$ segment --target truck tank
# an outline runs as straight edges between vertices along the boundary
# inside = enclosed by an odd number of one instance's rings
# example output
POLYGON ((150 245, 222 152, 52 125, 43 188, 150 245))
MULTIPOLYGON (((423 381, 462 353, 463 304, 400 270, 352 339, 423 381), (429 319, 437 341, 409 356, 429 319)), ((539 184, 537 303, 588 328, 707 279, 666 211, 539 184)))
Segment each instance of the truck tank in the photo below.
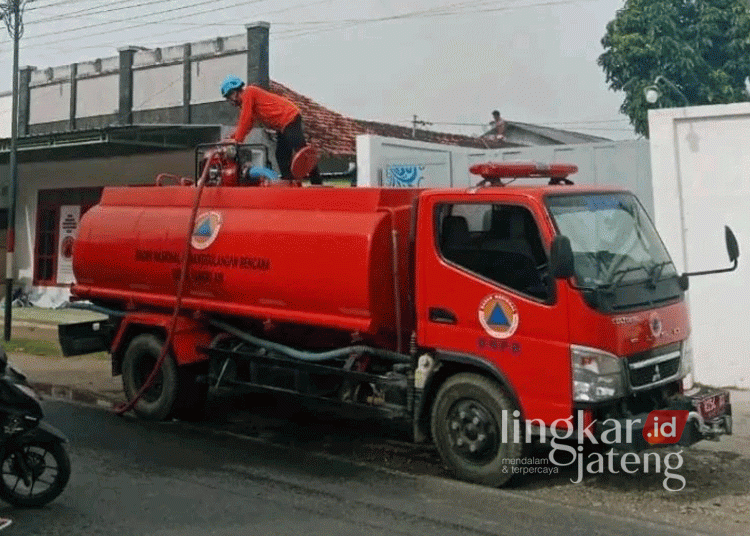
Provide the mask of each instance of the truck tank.
MULTIPOLYGON (((338 188, 290 188, 206 187, 203 191, 191 240, 189 276, 183 294, 182 309, 275 322, 320 326, 359 333, 366 340, 393 340, 396 329, 396 302, 400 303, 403 334, 413 321, 407 313, 408 293, 412 287, 408 251, 412 210, 420 189, 338 188), (397 275, 394 279, 394 235, 397 245, 397 275)), ((81 218, 79 233, 73 248, 73 267, 76 280, 71 292, 76 297, 112 307, 171 310, 174 305, 188 225, 195 200, 196 188, 183 186, 105 188, 100 202, 81 218)))

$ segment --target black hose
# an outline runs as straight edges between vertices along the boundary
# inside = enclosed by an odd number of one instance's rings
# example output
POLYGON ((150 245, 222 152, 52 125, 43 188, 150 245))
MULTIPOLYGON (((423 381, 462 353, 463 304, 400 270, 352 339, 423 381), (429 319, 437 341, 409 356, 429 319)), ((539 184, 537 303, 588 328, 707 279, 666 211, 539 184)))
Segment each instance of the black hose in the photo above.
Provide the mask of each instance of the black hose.
POLYGON ((295 359, 313 362, 319 362, 346 357, 354 353, 369 354, 396 362, 403 363, 411 363, 412 359, 411 356, 383 349, 375 348, 363 345, 353 346, 317 353, 302 351, 277 343, 258 338, 246 333, 241 330, 223 322, 216 320, 208 320, 210 324, 254 345, 278 352, 295 359))

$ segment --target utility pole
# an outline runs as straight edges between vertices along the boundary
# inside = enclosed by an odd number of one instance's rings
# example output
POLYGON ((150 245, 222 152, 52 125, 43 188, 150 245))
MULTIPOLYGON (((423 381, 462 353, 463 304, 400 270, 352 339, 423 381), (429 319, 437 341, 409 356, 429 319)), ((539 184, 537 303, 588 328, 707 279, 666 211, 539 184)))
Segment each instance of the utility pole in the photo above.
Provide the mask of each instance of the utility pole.
POLYGON ((0 4, 0 16, 5 22, 13 42, 12 102, 11 127, 11 138, 9 164, 10 177, 8 194, 9 202, 7 217, 6 285, 4 315, 4 340, 9 341, 11 337, 11 324, 14 269, 16 193, 17 189, 17 161, 19 98, 19 42, 23 32, 22 13, 25 6, 29 0, 7 0, 5 4, 0 4))
POLYGON ((412 133, 412 138, 416 139, 416 130, 418 125, 420 126, 424 126, 433 125, 431 124, 433 123, 420 120, 418 120, 418 116, 414 113, 412 122, 413 126, 412 133))

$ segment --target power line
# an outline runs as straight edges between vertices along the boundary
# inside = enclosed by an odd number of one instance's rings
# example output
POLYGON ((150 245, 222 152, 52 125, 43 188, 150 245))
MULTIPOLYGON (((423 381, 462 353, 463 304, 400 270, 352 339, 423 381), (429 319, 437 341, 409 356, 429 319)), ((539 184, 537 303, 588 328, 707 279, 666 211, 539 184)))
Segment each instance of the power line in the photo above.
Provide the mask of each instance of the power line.
POLYGON ((61 0, 61 1, 49 3, 50 4, 36 4, 32 6, 29 6, 28 11, 32 11, 56 6, 74 3, 84 2, 88 0, 61 0))
MULTIPOLYGON (((407 124, 412 126, 412 130, 415 131, 418 124, 424 130, 435 130, 424 127, 433 126, 453 126, 482 128, 482 133, 486 132, 489 128, 489 123, 479 123, 417 120, 417 115, 410 119, 367 120, 361 118, 360 121, 388 124, 407 124)), ((578 133, 586 133, 587 131, 608 132, 633 132, 633 128, 626 128, 618 126, 609 127, 603 126, 587 126, 592 124, 596 125, 601 124, 614 123, 618 123, 622 121, 629 121, 626 119, 608 119, 604 120, 596 120, 568 121, 560 123, 569 125, 578 133)), ((521 123, 538 127, 542 127, 557 130, 552 126, 559 123, 542 121, 537 123, 521 123)), ((478 137, 482 134, 473 134, 465 133, 461 135, 472 137, 478 137)))
MULTIPOLYGON (((278 23, 274 25, 311 26, 318 25, 318 28, 292 28, 274 33, 282 39, 299 37, 341 29, 354 25, 427 17, 496 11, 552 5, 566 4, 592 0, 551 0, 546 2, 486 8, 484 6, 498 4, 487 0, 481 0, 472 2, 462 2, 387 16, 353 19, 347 19, 340 21, 300 21, 293 23, 278 23)), ((113 32, 139 28, 166 22, 170 24, 186 24, 192 27, 170 33, 178 33, 191 30, 193 26, 207 26, 211 23, 181 23, 182 19, 234 8, 243 5, 258 3, 266 0, 250 0, 219 8, 214 7, 177 17, 172 16, 151 21, 146 21, 112 30, 88 34, 86 38, 109 34, 113 32)), ((129 18, 101 22, 72 29, 45 33, 28 39, 36 39, 47 36, 59 35, 133 20, 129 18)), ((209 4, 214 4, 216 0, 204 0, 186 6, 182 6, 152 13, 146 16, 160 15, 209 4)), ((36 48, 53 46, 66 41, 75 41, 80 37, 70 37, 29 46, 25 48, 36 48)), ((104 43, 98 46, 108 46, 104 43)), ((89 46, 80 48, 93 48, 89 46)), ((323 2, 312 2, 316 4, 323 2)))
MULTIPOLYGON (((278 31, 276 35, 285 34, 281 38, 287 38, 302 37, 324 32, 342 29, 360 24, 375 23, 426 17, 435 17, 479 13, 485 13, 506 11, 532 7, 538 7, 595 1, 597 0, 551 0, 536 3, 468 10, 469 9, 445 9, 446 6, 425 10, 417 11, 394 15, 379 17, 352 19, 347 19, 340 21, 312 21, 289 23, 277 23, 277 25, 319 25, 319 28, 303 28, 278 31)), ((483 4, 497 4, 497 2, 479 2, 483 4)), ((478 6, 465 6, 469 8, 478 6)))
POLYGON ((101 4, 76 11, 70 11, 60 15, 55 15, 45 18, 38 19, 28 23, 29 25, 36 24, 40 24, 74 18, 79 18, 83 15, 98 15, 104 13, 129 9, 160 3, 165 3, 164 0, 152 0, 132 5, 124 5, 120 7, 110 7, 114 4, 129 4, 135 0, 118 0, 120 1, 101 4))
MULTIPOLYGON (((132 17, 129 18, 91 24, 87 25, 79 26, 73 29, 61 30, 39 34, 28 39, 38 39, 44 37, 60 35, 74 32, 78 32, 93 28, 131 21, 132 17)), ((184 5, 152 13, 146 16, 162 15, 209 4, 215 4, 217 0, 201 0, 188 5, 184 5)), ((160 23, 170 19, 171 17, 154 21, 145 21, 141 23, 116 29, 115 31, 127 30, 160 23)), ((203 14, 237 7, 237 3, 221 8, 215 8, 187 15, 191 17, 203 14)), ((81 38, 77 36, 63 39, 59 39, 53 42, 44 43, 40 45, 33 45, 33 47, 79 39, 81 38)), ((86 38, 98 35, 106 35, 112 33, 112 30, 87 34, 86 38)), ((268 0, 246 0, 243 4, 251 4, 263 2, 268 0)))
MULTIPOLYGON (((132 5, 128 5, 112 8, 112 4, 127 4, 138 0, 120 0, 116 2, 109 2, 96 5, 96 6, 60 15, 56 15, 30 22, 29 24, 41 24, 47 22, 76 18, 83 16, 92 16, 110 12, 126 10, 156 4, 164 4, 165 0, 151 0, 132 5)), ((192 27, 199 26, 237 26, 237 19, 233 18, 220 22, 183 22, 173 21, 172 24, 187 25, 192 27)), ((261 16, 279 13, 331 2, 334 0, 318 0, 318 1, 301 4, 264 12, 257 15, 261 16)), ((119 22, 123 19, 118 20, 109 22, 119 22)))
MULTIPOLYGON (((236 27, 238 24, 236 18, 221 22, 179 22, 173 21, 172 24, 190 26, 184 30, 180 30, 170 33, 175 34, 193 30, 196 26, 200 27, 217 26, 232 26, 236 27)), ((319 0, 264 12, 255 15, 260 17, 272 14, 280 13, 332 2, 334 0, 319 0)), ((96 49, 111 46, 116 46, 121 43, 103 43, 94 45, 79 45, 74 48, 78 49, 96 49)), ((139 41, 142 45, 159 46, 166 46, 163 41, 145 42, 139 41)), ((27 48, 40 48, 46 45, 45 43, 24 47, 27 48)), ((139 5, 158 3, 163 3, 163 0, 153 0, 139 5)), ((228 9, 237 5, 220 8, 221 10, 228 9)), ((69 50, 57 48, 56 50, 69 50)), ((106 34, 112 32, 102 32, 106 34)), ((61 34, 66 31, 60 31, 61 34)), ((134 1, 132 0, 123 0, 126 1, 134 1)), ((54 43, 61 42, 59 40, 54 43)), ((146 24, 153 24, 156 22, 146 24)))
MULTIPOLYGON (((260 13, 255 16, 264 16, 270 14, 285 12, 331 2, 333 0, 317 0, 317 1, 305 3, 260 13)), ((191 27, 184 30, 180 30, 170 33, 175 34, 187 31, 191 31, 196 26, 204 27, 207 26, 237 26, 237 20, 235 18, 230 22, 201 23, 177 22, 172 23, 177 24, 189 25, 191 27)), ((77 45, 74 49, 98 49, 110 46, 119 46, 121 42, 114 43, 110 42, 93 45, 77 45)), ((78 38, 71 38, 73 39, 57 40, 53 42, 41 43, 25 47, 26 48, 41 48, 56 44, 62 41, 72 41, 78 38)), ((192 16, 208 12, 213 12, 233 8, 236 4, 206 11, 187 16, 192 16)), ((143 42, 139 41, 141 44, 153 46, 167 46, 163 41, 143 42)), ((158 23, 162 21, 154 21, 132 26, 124 29, 139 27, 158 23)), ((113 30, 109 32, 103 32, 96 34, 90 34, 88 36, 108 34, 118 30, 113 30)), ((54 50, 60 51, 69 49, 62 49, 58 47, 54 50)), ((247 3, 254 3, 263 0, 256 0, 247 3)), ((212 2, 201 2, 201 4, 207 4, 212 2)), ((58 33, 65 33, 65 31, 61 31, 58 33)))

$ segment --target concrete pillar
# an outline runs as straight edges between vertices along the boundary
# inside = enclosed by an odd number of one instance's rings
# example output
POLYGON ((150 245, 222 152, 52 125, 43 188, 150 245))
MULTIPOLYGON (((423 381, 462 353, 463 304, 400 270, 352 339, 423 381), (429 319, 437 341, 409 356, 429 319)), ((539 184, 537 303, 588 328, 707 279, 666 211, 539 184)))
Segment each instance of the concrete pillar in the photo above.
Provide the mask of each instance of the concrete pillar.
POLYGON ((76 130, 77 100, 77 70, 78 64, 74 63, 70 65, 70 108, 68 130, 76 130))
POLYGON ((192 85, 191 52, 192 48, 190 43, 184 45, 183 52, 183 93, 182 116, 182 122, 185 124, 191 124, 191 91, 192 85))
POLYGON ((269 33, 270 23, 261 21, 246 25, 247 35, 247 84, 252 84, 257 85, 266 89, 270 88, 269 67, 269 33))
POLYGON ((29 135, 29 125, 31 100, 30 93, 30 87, 31 73, 37 68, 33 66, 24 66, 19 68, 18 109, 18 137, 29 135))
POLYGON ((119 71, 119 104, 118 123, 122 125, 128 125, 132 124, 133 112, 132 114, 133 102, 133 70, 132 70, 134 55, 139 48, 133 46, 129 46, 118 49, 120 62, 119 71))

